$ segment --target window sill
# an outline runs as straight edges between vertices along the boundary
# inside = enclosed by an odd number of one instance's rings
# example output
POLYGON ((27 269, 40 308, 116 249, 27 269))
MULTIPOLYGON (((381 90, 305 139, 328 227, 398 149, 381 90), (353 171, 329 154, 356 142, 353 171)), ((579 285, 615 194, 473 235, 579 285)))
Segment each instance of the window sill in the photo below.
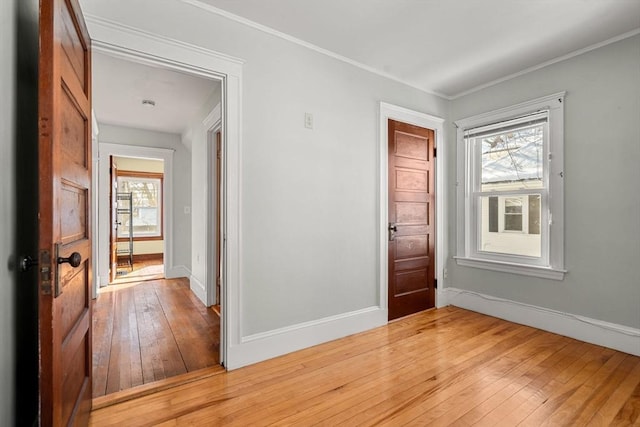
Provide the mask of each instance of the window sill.
POLYGON ((561 281, 567 271, 545 267, 520 264, 481 259, 476 258, 460 257, 454 257, 458 265, 489 270, 511 273, 561 281))

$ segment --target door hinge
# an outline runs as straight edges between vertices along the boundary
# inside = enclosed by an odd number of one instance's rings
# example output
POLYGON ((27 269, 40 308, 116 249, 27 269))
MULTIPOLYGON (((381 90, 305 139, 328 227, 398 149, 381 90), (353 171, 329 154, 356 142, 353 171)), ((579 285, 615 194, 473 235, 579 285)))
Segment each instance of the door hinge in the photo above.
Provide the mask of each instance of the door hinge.
POLYGON ((434 289, 438 289, 437 283, 437 279, 434 279, 434 289))
POLYGON ((433 157, 435 158, 437 154, 436 155, 437 151, 437 150, 434 146, 433 153, 433 157))

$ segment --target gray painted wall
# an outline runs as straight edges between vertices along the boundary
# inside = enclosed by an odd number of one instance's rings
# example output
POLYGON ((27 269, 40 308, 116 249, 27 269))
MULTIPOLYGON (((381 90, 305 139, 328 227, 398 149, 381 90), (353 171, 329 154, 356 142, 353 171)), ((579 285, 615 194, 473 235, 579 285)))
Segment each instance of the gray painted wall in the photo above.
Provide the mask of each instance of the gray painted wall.
MULTIPOLYGON (((455 287, 632 327, 640 328, 640 270, 637 266, 640 258, 640 168, 637 164, 640 160, 640 36, 635 36, 454 100, 451 105, 451 121, 456 120, 560 91, 566 91, 565 114, 565 266, 568 271, 564 281, 546 280, 457 266, 450 258, 448 286, 455 287)), ((455 137, 452 129, 449 145, 452 155, 448 160, 449 183, 455 183, 455 137)), ((449 185, 448 200, 452 219, 455 212, 455 185, 449 185)), ((451 222, 449 239, 452 256, 455 251, 455 222, 451 222)))
POLYGON ((13 231, 15 202, 14 191, 15 184, 13 159, 14 155, 15 123, 14 107, 16 78, 14 73, 15 61, 14 54, 15 28, 14 24, 16 5, 15 0, 0 1, 0 72, 0 137, 0 218, 0 344, 0 421, 0 425, 13 425, 13 414, 14 392, 13 388, 14 354, 14 296, 13 292, 14 280, 13 273, 8 270, 8 261, 13 249, 14 235, 13 231))
POLYGON ((367 72, 297 45, 183 3, 143 0, 135 2, 85 0, 82 5, 85 12, 244 59, 242 98, 243 143, 241 165, 242 169, 241 232, 243 249, 241 294, 242 334, 249 335, 378 305, 377 204, 378 101, 383 101, 446 118, 448 110, 447 101, 367 72), (314 113, 314 130, 304 128, 304 112, 314 113), (155 10, 154 19, 148 19, 148 10, 155 10))
POLYGON ((181 135, 102 124, 99 124, 100 133, 98 137, 100 142, 170 149, 175 150, 174 157, 173 210, 173 233, 174 239, 173 248, 174 266, 184 265, 187 269, 191 270, 191 216, 184 213, 184 206, 191 206, 191 154, 181 142, 181 135))

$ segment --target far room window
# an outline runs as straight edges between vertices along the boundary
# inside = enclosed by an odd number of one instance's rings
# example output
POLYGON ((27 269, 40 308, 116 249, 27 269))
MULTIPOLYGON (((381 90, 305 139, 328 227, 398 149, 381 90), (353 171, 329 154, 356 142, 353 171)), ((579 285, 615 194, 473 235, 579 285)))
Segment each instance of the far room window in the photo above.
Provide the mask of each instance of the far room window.
POLYGON ((118 238, 124 238, 129 236, 129 228, 133 226, 133 233, 134 239, 143 239, 147 238, 152 239, 162 238, 162 187, 163 178, 162 174, 140 172, 118 171, 118 193, 132 193, 132 214, 130 219, 128 216, 123 216, 122 223, 118 228, 118 238))
POLYGON ((458 264, 500 270, 505 266, 506 271, 553 278, 562 278, 563 266, 562 216, 563 178, 563 93, 455 122, 458 127, 458 200, 460 209, 458 213, 458 264))

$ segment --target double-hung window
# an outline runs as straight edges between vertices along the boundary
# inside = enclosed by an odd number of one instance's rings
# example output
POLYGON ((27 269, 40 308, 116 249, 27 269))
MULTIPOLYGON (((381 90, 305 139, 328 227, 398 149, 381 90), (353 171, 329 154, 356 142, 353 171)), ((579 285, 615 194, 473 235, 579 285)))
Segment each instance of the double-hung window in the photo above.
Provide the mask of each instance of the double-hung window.
POLYGON ((123 218, 123 222, 118 228, 118 238, 123 238, 129 235, 129 228, 133 227, 133 237, 137 240, 151 240, 162 239, 163 235, 162 218, 162 189, 163 175, 156 173, 122 171, 118 171, 118 192, 132 193, 132 214, 130 218, 127 216, 123 218))
POLYGON ((563 279, 563 110, 564 92, 499 110, 457 121, 458 153, 458 235, 457 263, 463 265, 555 279, 563 279))

